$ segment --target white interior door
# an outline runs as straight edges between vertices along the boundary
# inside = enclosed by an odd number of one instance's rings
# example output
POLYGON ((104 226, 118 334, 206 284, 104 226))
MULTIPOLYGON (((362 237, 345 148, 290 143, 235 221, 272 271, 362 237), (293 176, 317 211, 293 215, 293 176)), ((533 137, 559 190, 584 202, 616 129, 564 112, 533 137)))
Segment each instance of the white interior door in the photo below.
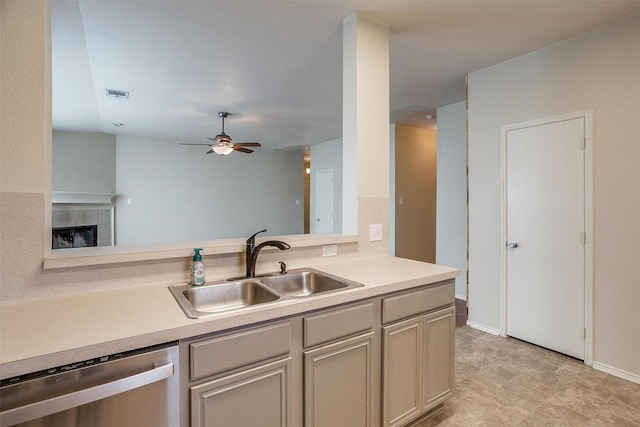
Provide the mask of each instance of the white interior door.
POLYGON ((316 179, 315 222, 315 227, 316 233, 330 233, 334 232, 334 176, 333 169, 321 170, 316 172, 316 179))
POLYGON ((507 173, 507 246, 506 273, 507 335, 512 336, 583 360, 585 353, 584 339, 585 225, 585 191, 584 118, 566 120, 507 131, 506 147, 507 173))

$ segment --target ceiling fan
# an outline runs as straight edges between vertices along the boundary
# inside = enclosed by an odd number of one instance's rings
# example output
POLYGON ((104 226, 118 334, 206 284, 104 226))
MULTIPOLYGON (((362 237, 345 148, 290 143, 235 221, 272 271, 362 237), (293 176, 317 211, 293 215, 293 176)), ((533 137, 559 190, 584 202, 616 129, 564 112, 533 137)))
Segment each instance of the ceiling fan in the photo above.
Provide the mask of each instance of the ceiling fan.
POLYGON ((208 145, 212 148, 205 154, 215 153, 219 155, 227 155, 235 150, 244 153, 252 153, 254 151, 245 147, 261 147, 261 144, 256 142, 245 142, 233 143, 231 137, 224 132, 224 120, 229 116, 229 112, 219 112, 218 115, 222 120, 222 129, 221 133, 212 138, 206 137, 213 142, 212 144, 200 143, 180 143, 180 145, 208 145))

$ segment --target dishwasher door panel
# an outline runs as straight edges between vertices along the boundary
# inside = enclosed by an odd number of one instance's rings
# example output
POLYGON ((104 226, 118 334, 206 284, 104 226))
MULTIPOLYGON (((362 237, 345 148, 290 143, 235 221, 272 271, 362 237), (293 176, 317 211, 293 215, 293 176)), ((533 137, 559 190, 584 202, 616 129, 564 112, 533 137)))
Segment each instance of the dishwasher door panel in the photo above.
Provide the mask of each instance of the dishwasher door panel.
POLYGON ((177 346, 170 347, 143 352, 135 352, 110 356, 113 360, 102 362, 98 359, 80 363, 77 370, 73 365, 61 368, 62 372, 32 379, 25 379, 16 384, 4 386, 0 389, 0 427, 16 426, 21 427, 146 427, 179 426, 179 364, 177 346))

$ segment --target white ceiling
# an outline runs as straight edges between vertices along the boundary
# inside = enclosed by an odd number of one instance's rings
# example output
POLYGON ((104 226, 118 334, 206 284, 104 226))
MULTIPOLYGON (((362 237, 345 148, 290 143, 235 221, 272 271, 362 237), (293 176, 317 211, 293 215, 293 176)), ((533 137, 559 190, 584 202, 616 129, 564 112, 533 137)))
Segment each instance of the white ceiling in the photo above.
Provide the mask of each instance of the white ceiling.
POLYGON ((235 142, 260 141, 266 149, 302 147, 342 136, 342 21, 357 10, 390 25, 390 122, 426 127, 434 124, 423 117, 433 109, 465 99, 465 74, 526 53, 640 11, 640 1, 553 0, 341 1, 313 0, 201 1, 183 0, 142 1, 54 0, 52 6, 53 129, 114 133, 200 143, 220 132, 219 110, 231 113, 224 126, 235 142), (129 99, 105 97, 106 88, 130 91, 129 99), (125 123, 123 127, 115 128, 113 122, 125 123))

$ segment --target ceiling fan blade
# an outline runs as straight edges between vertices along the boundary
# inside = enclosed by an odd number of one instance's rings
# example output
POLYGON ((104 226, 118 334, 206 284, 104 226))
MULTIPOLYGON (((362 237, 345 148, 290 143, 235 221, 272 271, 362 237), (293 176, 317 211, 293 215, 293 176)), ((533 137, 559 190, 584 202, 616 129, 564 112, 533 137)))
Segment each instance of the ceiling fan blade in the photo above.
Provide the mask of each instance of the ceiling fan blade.
POLYGON ((245 148, 244 148, 236 144, 232 147, 232 149, 237 151, 245 153, 252 153, 255 151, 245 148))
POLYGON ((211 149, 210 150, 205 153, 206 154, 210 154, 215 152, 213 151, 215 150, 211 149))
POLYGON ((205 145, 210 146, 213 144, 207 143, 177 143, 180 145, 191 145, 198 146, 205 145))
POLYGON ((239 143, 235 143, 235 145, 243 146, 256 147, 261 147, 261 144, 256 142, 237 142, 239 143))

